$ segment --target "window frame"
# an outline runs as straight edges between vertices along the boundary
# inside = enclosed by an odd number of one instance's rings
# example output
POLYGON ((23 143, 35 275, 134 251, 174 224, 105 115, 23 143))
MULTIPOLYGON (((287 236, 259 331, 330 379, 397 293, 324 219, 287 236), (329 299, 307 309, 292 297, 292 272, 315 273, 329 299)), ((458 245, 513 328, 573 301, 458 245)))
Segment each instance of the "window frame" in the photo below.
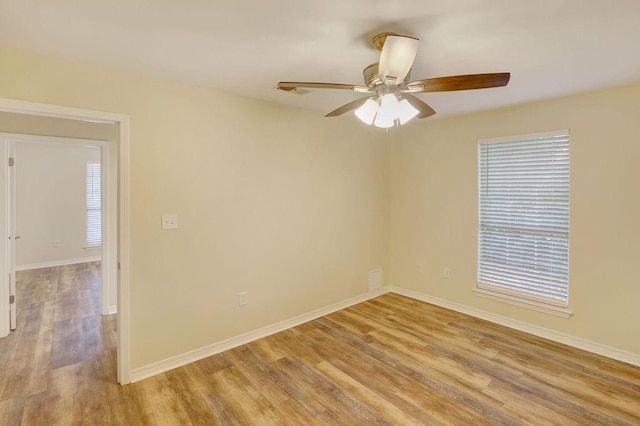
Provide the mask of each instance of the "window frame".
MULTIPOLYGON (((482 146, 486 144, 526 141, 536 139, 545 139, 566 136, 569 140, 569 164, 568 169, 569 177, 568 190, 570 191, 570 162, 571 150, 570 131, 566 129, 553 131, 525 134, 494 138, 479 139, 477 143, 478 167, 477 175, 478 181, 478 205, 477 218, 478 222, 477 229, 477 265, 476 285, 473 292, 478 296, 565 318, 569 318, 573 314, 569 308, 569 271, 567 270, 566 284, 567 294, 567 302, 538 296, 524 292, 517 291, 481 282, 481 240, 482 234, 481 211, 483 198, 481 190, 482 184, 482 164, 483 160, 481 150, 482 146)), ((569 244, 570 210, 567 216, 567 248, 566 257, 568 266, 569 256, 569 244)), ((570 192, 566 200, 570 208, 570 192)))

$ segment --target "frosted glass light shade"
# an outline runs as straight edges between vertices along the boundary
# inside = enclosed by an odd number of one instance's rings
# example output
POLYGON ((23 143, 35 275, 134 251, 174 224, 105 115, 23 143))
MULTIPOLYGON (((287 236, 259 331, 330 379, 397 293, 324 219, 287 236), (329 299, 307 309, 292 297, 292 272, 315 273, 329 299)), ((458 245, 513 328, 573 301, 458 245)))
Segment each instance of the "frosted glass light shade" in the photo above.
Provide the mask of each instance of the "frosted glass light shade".
POLYGON ((387 118, 380 114, 378 114, 375 119, 374 123, 373 123, 376 127, 383 128, 389 128, 393 126, 394 124, 394 120, 390 119, 387 118))
POLYGON ((404 79, 410 70, 416 55, 418 46, 418 39, 405 36, 388 35, 384 43, 379 63, 379 79, 385 83, 400 84, 404 79))
POLYGON ((393 126, 396 118, 397 110, 397 104, 398 104, 396 96, 392 93, 388 93, 380 98, 380 107, 376 116, 374 123, 375 126, 382 128, 389 128, 393 126))
POLYGON ((369 125, 373 123, 375 117, 379 109, 378 103, 372 99, 368 99, 364 104, 354 111, 354 113, 360 120, 369 125))
POLYGON ((380 108, 378 112, 378 116, 382 116, 385 121, 391 121, 395 120, 398 116, 398 102, 396 96, 392 93, 388 93, 381 97, 380 102, 380 108))
POLYGON ((407 99, 404 99, 398 103, 398 109, 397 107, 398 114, 398 118, 402 126, 404 124, 416 116, 420 112, 410 104, 407 99))

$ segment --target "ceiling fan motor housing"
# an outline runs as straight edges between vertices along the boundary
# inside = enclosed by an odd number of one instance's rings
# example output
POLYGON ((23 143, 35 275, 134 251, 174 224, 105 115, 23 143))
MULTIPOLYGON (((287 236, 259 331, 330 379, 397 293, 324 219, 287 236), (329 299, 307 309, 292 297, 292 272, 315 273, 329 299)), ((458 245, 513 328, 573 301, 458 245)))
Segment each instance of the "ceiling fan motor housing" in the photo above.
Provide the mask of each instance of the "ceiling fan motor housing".
MULTIPOLYGON (((377 62, 370 65, 363 70, 363 74, 365 85, 374 91, 378 86, 385 85, 379 78, 379 63, 377 62)), ((410 81, 411 75, 411 71, 410 69, 404 80, 397 85, 403 84, 406 82, 410 81)))

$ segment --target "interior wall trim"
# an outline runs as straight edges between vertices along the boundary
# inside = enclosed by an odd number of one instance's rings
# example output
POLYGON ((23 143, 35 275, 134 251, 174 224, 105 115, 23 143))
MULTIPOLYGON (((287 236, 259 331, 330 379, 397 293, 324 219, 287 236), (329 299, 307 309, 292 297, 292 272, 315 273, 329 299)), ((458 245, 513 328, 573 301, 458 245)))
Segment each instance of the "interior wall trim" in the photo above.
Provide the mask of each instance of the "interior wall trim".
POLYGON ((559 332, 549 329, 499 315, 464 305, 431 296, 424 293, 393 286, 389 286, 389 291, 398 294, 448 309, 465 314, 537 336, 580 349, 640 367, 640 355, 578 337, 559 332))
POLYGON ((78 258, 66 259, 43 262, 37 263, 27 264, 16 266, 16 271, 22 271, 27 270, 44 268, 61 266, 84 263, 99 261, 101 260, 101 256, 99 255, 97 256, 93 256, 78 258))
POLYGON ((136 382, 222 352, 294 327, 356 304, 363 302, 389 292, 389 287, 383 287, 343 301, 271 325, 194 350, 173 357, 131 370, 130 378, 132 382, 136 382))

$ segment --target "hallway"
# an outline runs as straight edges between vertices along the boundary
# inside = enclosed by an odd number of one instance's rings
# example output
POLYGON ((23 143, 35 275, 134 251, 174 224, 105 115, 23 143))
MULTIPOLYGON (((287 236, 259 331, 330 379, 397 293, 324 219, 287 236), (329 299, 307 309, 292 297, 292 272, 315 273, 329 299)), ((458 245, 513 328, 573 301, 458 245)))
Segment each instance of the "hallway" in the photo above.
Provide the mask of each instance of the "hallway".
POLYGON ((18 327, 7 337, 0 341, 0 424, 33 424, 65 424, 79 421, 95 423, 89 419, 104 419, 110 416, 108 406, 95 403, 102 400, 94 394, 113 391, 114 396, 122 390, 116 382, 116 315, 104 316, 100 315, 100 262, 71 265, 22 271, 17 274, 18 327))

